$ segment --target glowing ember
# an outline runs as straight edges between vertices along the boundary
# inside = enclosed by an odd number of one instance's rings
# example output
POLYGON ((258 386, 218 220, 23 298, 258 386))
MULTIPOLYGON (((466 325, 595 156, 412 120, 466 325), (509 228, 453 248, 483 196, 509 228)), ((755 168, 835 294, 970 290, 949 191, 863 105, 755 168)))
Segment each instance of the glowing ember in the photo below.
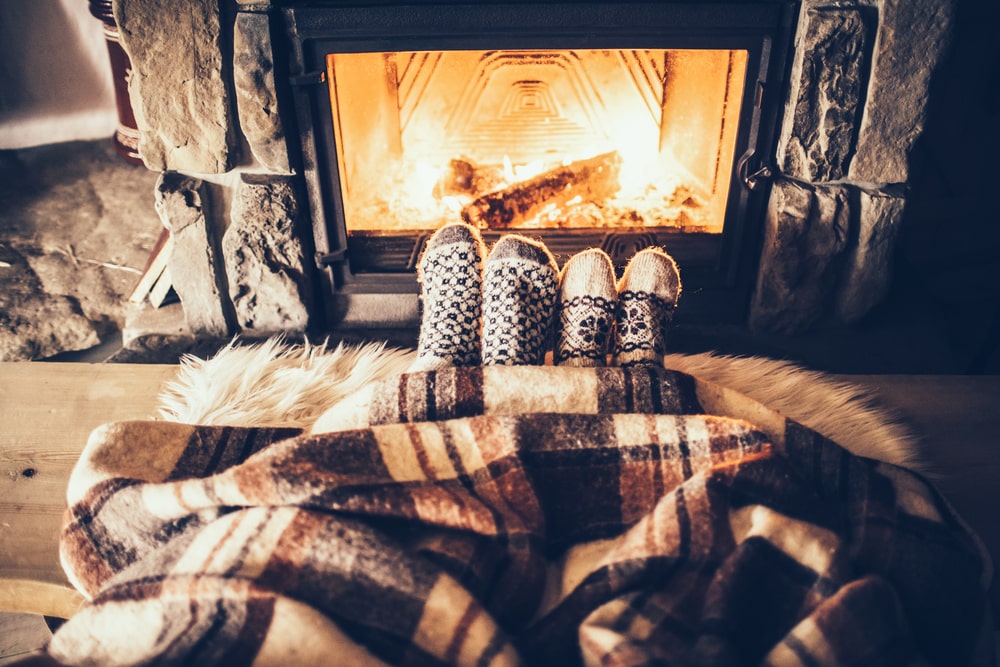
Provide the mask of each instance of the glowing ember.
MULTIPOLYGON (((531 183, 539 175, 557 172, 565 163, 546 165, 537 163, 525 169, 518 165, 477 166, 467 159, 457 158, 437 170, 424 165, 396 173, 393 184, 383 190, 384 194, 359 203, 351 212, 351 219, 358 229, 378 231, 433 229, 462 218, 481 227, 520 229, 553 228, 596 228, 656 226, 682 228, 691 231, 710 231, 711 221, 705 195, 686 184, 683 176, 662 174, 641 184, 622 183, 619 177, 603 196, 589 189, 587 197, 569 192, 549 192, 549 198, 537 196, 530 213, 505 224, 488 225, 483 216, 472 219, 463 214, 478 200, 493 193, 502 193, 519 184, 531 183)), ((511 200, 510 194, 496 198, 505 202, 511 200)), ((528 188, 529 194, 537 194, 540 188, 528 188)), ((628 171, 622 166, 620 173, 628 171)))

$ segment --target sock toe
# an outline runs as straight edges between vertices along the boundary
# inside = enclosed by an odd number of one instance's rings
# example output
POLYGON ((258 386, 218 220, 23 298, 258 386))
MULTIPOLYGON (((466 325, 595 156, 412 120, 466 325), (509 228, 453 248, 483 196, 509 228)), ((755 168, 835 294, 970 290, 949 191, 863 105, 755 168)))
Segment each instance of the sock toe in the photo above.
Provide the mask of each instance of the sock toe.
POLYGON ((541 243, 517 234, 508 234, 500 239, 491 250, 487 261, 518 260, 550 266, 556 272, 556 263, 548 249, 541 243))
POLYGON ((670 255, 660 248, 656 247, 649 247, 637 253, 632 258, 626 268, 619 285, 619 291, 628 290, 653 294, 666 301, 675 304, 681 292, 681 285, 679 271, 675 261, 670 255))
POLYGON ((459 223, 451 223, 439 229, 428 241, 427 246, 427 250, 431 250, 448 244, 457 243, 464 243, 481 244, 482 240, 479 231, 474 227, 465 223, 457 222, 459 223))

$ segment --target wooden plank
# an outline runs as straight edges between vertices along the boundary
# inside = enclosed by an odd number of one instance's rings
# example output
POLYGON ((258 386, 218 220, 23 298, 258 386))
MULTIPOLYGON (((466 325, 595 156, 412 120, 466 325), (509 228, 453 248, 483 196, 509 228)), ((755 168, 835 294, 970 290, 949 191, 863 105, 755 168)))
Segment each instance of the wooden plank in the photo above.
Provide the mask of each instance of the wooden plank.
POLYGON ((17 362, 0 364, 0 531, 0 578, 30 580, 60 584, 67 583, 58 561, 58 539, 69 474, 92 430, 100 424, 117 420, 153 418, 160 386, 175 375, 177 367, 170 365, 144 365, 17 362))
POLYGON ((22 658, 44 646, 51 638, 52 634, 42 617, 37 615, 6 613, 0 613, 0 666, 14 664, 22 658))
POLYGON ((0 609, 4 612, 31 614, 60 618, 71 618, 87 600, 82 594, 65 584, 57 584, 20 579, 0 579, 0 609))

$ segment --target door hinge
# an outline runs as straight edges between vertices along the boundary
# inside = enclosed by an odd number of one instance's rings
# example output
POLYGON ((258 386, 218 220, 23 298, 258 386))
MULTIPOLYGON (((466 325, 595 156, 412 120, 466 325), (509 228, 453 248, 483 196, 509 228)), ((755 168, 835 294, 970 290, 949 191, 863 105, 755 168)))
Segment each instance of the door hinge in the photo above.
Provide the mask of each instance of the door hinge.
POLYGON ((314 258, 317 268, 322 269, 337 264, 341 264, 347 261, 347 249, 340 249, 329 253, 316 253, 314 258))
POLYGON ((758 157, 755 150, 751 147, 740 159, 737 166, 737 171, 740 179, 743 184, 748 190, 753 191, 757 189, 773 178, 775 173, 772 167, 758 157))
POLYGON ((326 82, 326 72, 321 70, 290 76, 289 79, 291 85, 297 87, 304 87, 325 84, 326 82))

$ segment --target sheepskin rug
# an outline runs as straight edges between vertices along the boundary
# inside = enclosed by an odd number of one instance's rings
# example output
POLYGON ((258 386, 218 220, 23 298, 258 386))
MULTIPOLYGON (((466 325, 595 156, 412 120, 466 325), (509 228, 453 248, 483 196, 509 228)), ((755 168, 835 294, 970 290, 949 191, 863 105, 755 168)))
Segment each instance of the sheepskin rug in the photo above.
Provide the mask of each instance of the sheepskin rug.
MULTIPOLYGON (((414 350, 392 348, 383 343, 347 344, 291 344, 278 336, 256 344, 240 344, 235 340, 208 360, 188 355, 182 359, 177 377, 163 387, 158 402, 161 418, 184 423, 216 425, 311 427, 326 410, 357 393, 364 385, 405 372, 415 357, 414 350)), ((832 439, 854 453, 926 472, 918 453, 916 437, 893 413, 877 404, 875 395, 861 387, 836 381, 819 372, 809 370, 792 363, 760 357, 737 357, 705 353, 688 355, 672 354, 664 358, 664 365, 736 391, 832 439)))

